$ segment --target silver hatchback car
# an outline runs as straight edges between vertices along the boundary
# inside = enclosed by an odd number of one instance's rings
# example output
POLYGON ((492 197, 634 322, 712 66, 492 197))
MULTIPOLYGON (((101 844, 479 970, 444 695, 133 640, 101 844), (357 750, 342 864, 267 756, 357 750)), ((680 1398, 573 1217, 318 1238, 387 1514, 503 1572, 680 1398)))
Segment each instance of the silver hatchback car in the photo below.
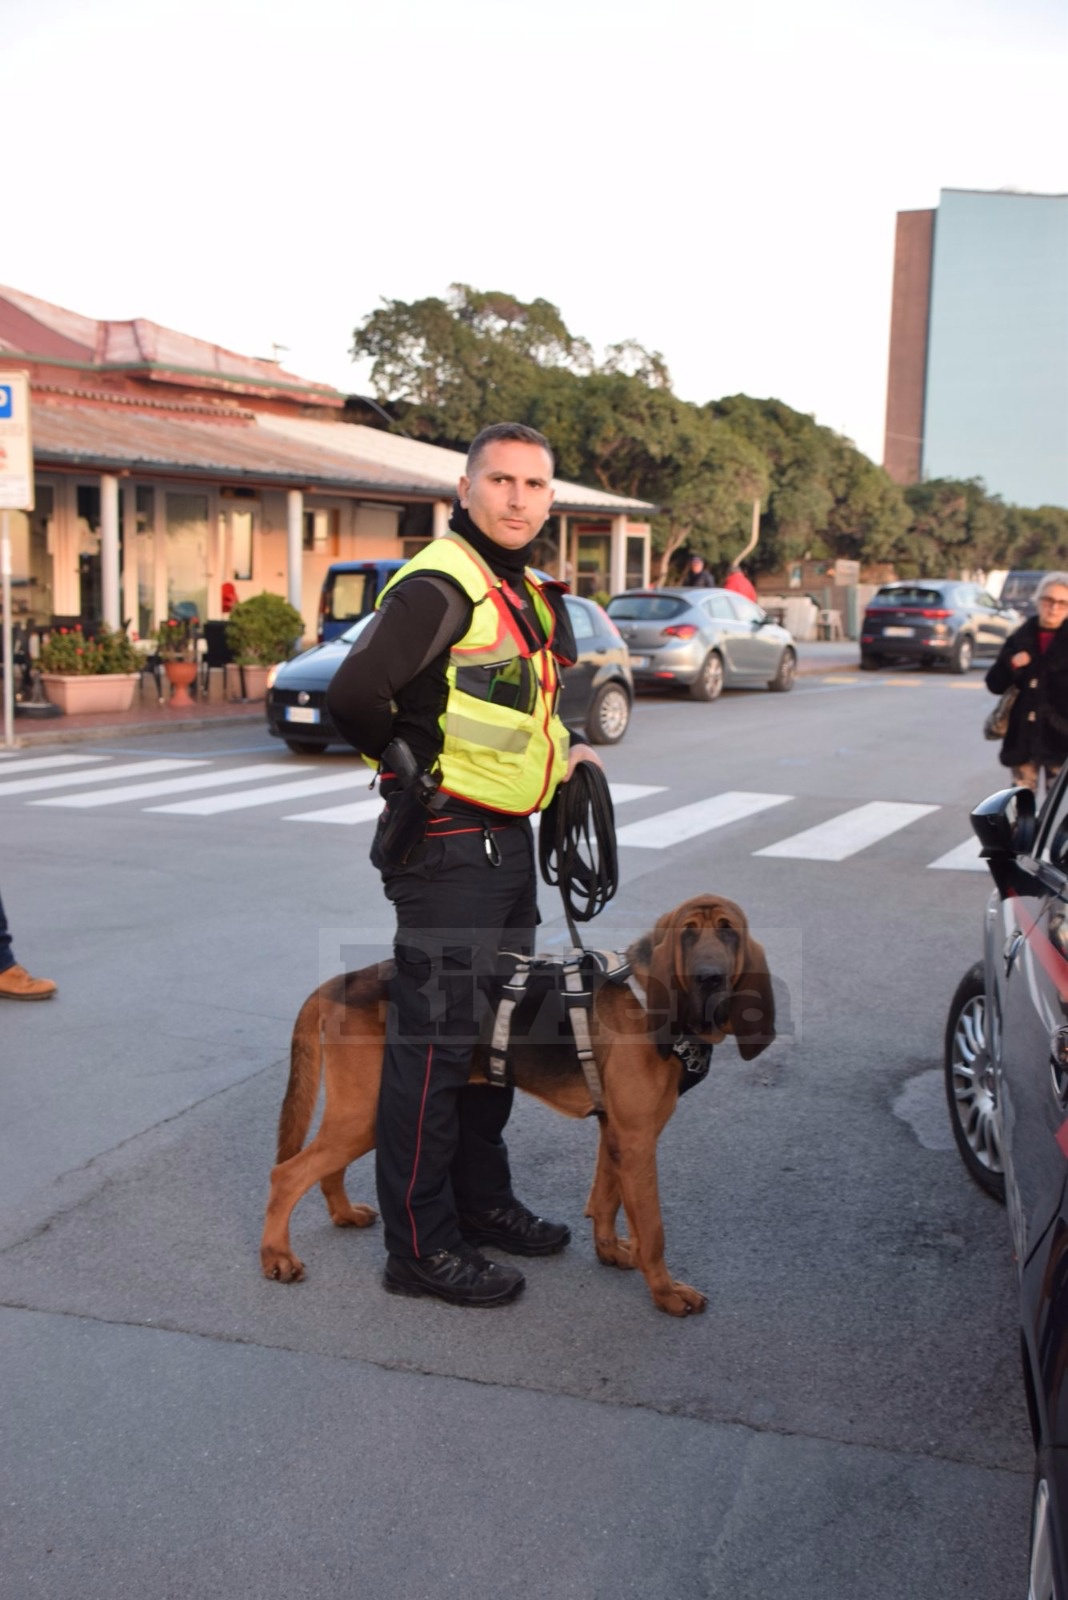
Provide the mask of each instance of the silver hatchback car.
POLYGON ((771 621, 759 605, 734 592, 713 588, 665 588, 652 590, 629 590, 612 597, 605 608, 628 646, 634 685, 687 688, 692 699, 714 701, 725 687, 751 687, 764 682, 769 689, 785 693, 794 686, 797 663, 796 645, 788 630, 771 621))

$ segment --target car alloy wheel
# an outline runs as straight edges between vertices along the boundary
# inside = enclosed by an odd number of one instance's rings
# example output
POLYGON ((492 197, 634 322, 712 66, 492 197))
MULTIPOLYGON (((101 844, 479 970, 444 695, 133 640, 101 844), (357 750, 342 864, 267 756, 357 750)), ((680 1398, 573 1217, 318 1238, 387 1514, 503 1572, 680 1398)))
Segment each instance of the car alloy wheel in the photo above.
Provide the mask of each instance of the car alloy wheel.
POLYGON ((794 686, 796 675, 796 654, 789 646, 784 649, 777 673, 773 679, 769 681, 769 689, 775 692, 789 692, 794 686))
POLYGON ((1033 1502, 1028 1600, 1057 1600, 1054 1584, 1050 1501, 1048 1485, 1045 1477, 1038 1475, 1036 1479, 1033 1502))
POLYGON ((953 998, 946 1027, 944 1065, 945 1090, 954 1139, 969 1174, 986 1192, 1003 1203, 1006 1194, 995 1080, 989 1045, 988 1016, 982 963, 975 965, 965 974, 953 998))
POLYGON ((593 697, 586 723, 586 733, 593 744, 614 744, 622 739, 628 727, 631 708, 626 690, 616 683, 610 683, 602 686, 593 697))
POLYGON ((722 658, 713 650, 706 658, 697 677, 690 686, 690 694, 693 699, 707 702, 715 700, 722 693, 724 682, 724 674, 722 658))
POLYGON ((971 640, 965 635, 958 639, 950 664, 952 672, 959 674, 967 673, 971 666, 973 655, 973 648, 971 640))

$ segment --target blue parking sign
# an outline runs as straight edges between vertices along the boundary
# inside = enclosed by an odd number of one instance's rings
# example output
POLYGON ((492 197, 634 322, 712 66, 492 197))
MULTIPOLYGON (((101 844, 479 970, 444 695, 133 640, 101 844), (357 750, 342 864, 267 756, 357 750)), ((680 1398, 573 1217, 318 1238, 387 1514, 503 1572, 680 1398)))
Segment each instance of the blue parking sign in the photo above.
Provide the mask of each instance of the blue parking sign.
POLYGON ((11 385, 0 384, 0 419, 13 417, 13 390, 11 385))

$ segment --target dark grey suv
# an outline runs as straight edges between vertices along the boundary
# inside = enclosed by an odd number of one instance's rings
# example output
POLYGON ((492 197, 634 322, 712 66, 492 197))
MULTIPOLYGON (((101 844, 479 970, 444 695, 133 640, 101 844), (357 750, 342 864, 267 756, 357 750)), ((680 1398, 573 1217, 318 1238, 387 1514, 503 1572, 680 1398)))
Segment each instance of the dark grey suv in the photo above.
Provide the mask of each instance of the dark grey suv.
POLYGON ((942 664, 955 673, 966 673, 977 656, 996 656, 1007 637, 1024 619, 1015 608, 1000 603, 973 582, 947 579, 900 580, 880 587, 868 604, 862 622, 860 646, 861 668, 872 670, 893 663, 916 660, 923 669, 942 664))

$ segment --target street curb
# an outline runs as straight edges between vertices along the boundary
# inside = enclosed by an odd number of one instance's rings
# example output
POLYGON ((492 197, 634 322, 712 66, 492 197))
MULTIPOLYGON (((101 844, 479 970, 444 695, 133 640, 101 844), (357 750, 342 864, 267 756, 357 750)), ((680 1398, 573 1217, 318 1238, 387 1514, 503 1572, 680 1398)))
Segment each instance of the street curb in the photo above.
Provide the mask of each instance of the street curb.
POLYGON ((192 733, 220 727, 249 725, 264 721, 262 705, 259 710, 228 715, 224 717, 201 717, 166 723, 159 721, 131 723, 115 723, 89 728, 57 728, 51 721, 32 733, 21 731, 16 717, 14 731, 16 743, 15 748, 23 748, 41 744, 70 744, 113 740, 117 737, 148 736, 161 734, 192 733))

